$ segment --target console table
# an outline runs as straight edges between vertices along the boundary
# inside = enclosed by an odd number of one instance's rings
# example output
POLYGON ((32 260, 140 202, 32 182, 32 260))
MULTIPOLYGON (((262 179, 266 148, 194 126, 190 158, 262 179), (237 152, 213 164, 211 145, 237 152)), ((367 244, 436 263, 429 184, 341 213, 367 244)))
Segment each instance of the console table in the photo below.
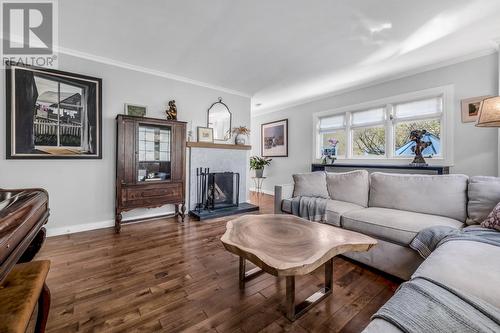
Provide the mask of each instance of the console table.
POLYGON ((346 164, 337 163, 333 164, 312 164, 311 171, 345 172, 362 169, 372 172, 381 171, 379 172, 398 173, 427 174, 441 175, 445 174, 449 174, 449 166, 428 166, 418 167, 407 165, 381 165, 353 164, 346 164))

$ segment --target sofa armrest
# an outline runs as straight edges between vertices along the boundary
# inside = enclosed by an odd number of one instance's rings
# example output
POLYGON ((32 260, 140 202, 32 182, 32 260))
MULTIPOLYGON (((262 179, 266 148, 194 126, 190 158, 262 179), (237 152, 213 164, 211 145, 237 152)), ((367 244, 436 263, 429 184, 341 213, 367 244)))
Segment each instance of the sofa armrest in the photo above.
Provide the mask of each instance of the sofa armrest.
POLYGON ((284 184, 282 185, 276 185, 275 188, 275 208, 274 210, 275 214, 281 214, 283 213, 281 209, 282 205, 282 201, 285 199, 293 198, 294 184, 284 184))

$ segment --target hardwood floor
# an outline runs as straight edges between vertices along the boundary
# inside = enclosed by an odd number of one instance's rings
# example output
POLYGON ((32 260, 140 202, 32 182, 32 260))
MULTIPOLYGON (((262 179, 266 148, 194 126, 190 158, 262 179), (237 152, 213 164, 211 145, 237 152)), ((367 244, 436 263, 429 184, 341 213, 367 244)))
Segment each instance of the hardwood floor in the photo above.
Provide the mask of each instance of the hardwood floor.
MULTIPOLYGON (((335 258, 333 294, 294 323, 289 322, 282 314, 286 279, 264 274, 247 283, 245 291, 241 292, 238 287, 238 258, 225 251, 219 239, 225 230, 226 218, 198 222, 187 219, 183 225, 171 218, 123 226, 119 236, 110 228, 48 238, 38 258, 51 260, 52 264, 47 282, 52 294, 52 302, 47 328, 48 332, 228 332, 360 332, 368 323, 370 317, 393 293, 399 282, 370 269, 341 258, 335 258)), ((298 277, 296 283, 297 299, 304 298, 316 290, 323 280, 322 268, 310 275, 298 277)), ((252 195, 252 201, 259 201, 262 213, 273 213, 273 197, 265 195, 259 197, 252 195)))

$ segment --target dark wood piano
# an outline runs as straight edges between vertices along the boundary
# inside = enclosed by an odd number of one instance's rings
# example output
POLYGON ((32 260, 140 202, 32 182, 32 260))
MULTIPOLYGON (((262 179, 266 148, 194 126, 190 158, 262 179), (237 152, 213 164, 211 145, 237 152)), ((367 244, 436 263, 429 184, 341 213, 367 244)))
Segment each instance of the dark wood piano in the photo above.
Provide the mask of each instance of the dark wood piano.
POLYGON ((32 261, 44 242, 46 235, 44 226, 47 222, 49 214, 48 199, 48 193, 42 189, 0 190, 0 332, 20 332, 33 331, 37 333, 44 333, 47 321, 50 305, 50 291, 45 281, 50 268, 50 261, 46 260, 32 261), (36 323, 32 324, 31 318, 36 318, 36 323), (36 317, 32 314, 38 309, 36 317))
POLYGON ((32 260, 41 247, 45 239, 46 234, 44 226, 47 222, 49 214, 48 199, 48 193, 42 189, 5 190, 0 188, 0 282, 5 278, 12 269, 16 263, 27 262, 32 260))

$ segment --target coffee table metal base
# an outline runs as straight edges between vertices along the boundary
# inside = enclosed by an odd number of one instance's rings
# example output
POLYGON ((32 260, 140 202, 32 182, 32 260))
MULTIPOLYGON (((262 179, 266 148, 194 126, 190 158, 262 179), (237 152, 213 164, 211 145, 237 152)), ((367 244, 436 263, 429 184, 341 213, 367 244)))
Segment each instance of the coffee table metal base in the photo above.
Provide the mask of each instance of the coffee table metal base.
MULTIPOLYGON (((286 312, 286 316, 290 321, 294 321, 304 314, 310 309, 332 293, 333 283, 333 258, 324 263, 324 276, 325 280, 324 287, 319 290, 298 304, 295 304, 295 276, 286 276, 286 303, 285 308, 286 312)), ((246 259, 240 256, 239 267, 239 285, 240 289, 244 289, 245 285, 245 282, 263 273, 263 270, 257 267, 246 272, 246 259)))
POLYGON ((240 289, 244 289, 245 287, 245 282, 263 273, 264 273, 264 271, 258 267, 256 267, 248 271, 246 271, 246 259, 242 257, 240 257, 239 264, 239 285, 240 289))

